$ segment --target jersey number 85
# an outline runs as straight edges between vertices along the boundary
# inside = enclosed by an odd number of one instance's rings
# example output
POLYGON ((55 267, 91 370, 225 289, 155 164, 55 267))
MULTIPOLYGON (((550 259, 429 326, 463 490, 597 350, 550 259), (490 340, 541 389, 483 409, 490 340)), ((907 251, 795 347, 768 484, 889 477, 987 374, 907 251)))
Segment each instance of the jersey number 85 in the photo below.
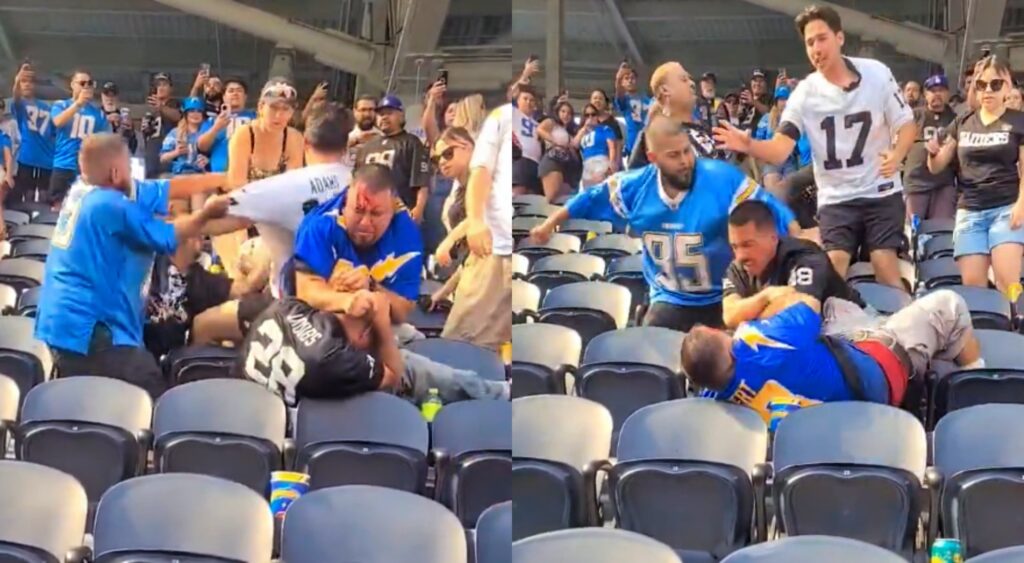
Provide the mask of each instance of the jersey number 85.
POLYGON ((707 259, 702 253, 703 235, 699 233, 668 233, 646 232, 643 237, 644 244, 649 254, 661 270, 656 279, 664 288, 670 291, 703 292, 710 291, 712 288, 707 259), (688 276, 679 270, 684 268, 692 272, 688 276))

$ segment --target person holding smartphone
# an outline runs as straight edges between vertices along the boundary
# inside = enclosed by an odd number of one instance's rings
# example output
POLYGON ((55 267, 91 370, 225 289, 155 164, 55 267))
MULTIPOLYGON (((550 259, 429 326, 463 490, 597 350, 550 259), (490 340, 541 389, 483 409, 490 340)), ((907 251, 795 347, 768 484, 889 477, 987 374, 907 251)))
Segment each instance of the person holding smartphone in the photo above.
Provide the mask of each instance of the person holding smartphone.
POLYGON ((79 153, 83 139, 96 133, 107 132, 110 128, 106 117, 101 108, 94 104, 96 82, 88 72, 80 70, 73 73, 70 82, 72 94, 71 98, 53 103, 51 112, 56 137, 52 172, 47 201, 55 208, 59 207, 79 172, 79 153))
POLYGON ((53 160, 54 142, 53 128, 51 122, 50 103, 36 97, 35 69, 27 59, 22 65, 14 79, 12 110, 16 122, 21 143, 16 155, 17 165, 17 174, 13 182, 13 189, 5 200, 17 202, 33 200, 36 192, 43 194, 49 189, 53 160))
POLYGON ((209 155, 210 169, 214 172, 226 172, 229 166, 228 149, 230 139, 236 129, 253 121, 256 117, 256 112, 250 109, 246 109, 248 86, 244 80, 231 77, 224 81, 223 103, 215 117, 207 119, 202 125, 197 143, 199 151, 209 155))

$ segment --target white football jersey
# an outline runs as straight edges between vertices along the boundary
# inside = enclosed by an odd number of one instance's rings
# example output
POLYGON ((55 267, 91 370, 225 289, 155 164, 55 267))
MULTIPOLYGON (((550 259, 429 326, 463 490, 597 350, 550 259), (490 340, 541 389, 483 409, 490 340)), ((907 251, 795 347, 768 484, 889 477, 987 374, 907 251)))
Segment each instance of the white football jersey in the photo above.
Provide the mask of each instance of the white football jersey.
POLYGON ((488 169, 492 176, 492 186, 485 210, 485 220, 491 232, 493 254, 499 256, 510 256, 513 251, 512 222, 512 134, 515 124, 513 115, 522 115, 508 103, 492 111, 485 121, 476 142, 471 161, 471 169, 482 167, 488 169))
POLYGON ((891 148, 897 130, 913 118, 912 110, 906 102, 889 68, 878 60, 846 57, 847 63, 860 77, 849 90, 828 82, 819 72, 812 73, 798 85, 790 97, 782 114, 778 131, 797 130, 808 137, 812 151, 819 206, 839 203, 859 198, 883 197, 902 191, 902 183, 898 173, 888 179, 880 175, 881 153, 891 148))
POLYGON ((524 114, 519 110, 513 106, 513 132, 517 139, 522 150, 523 157, 539 163, 542 156, 542 149, 540 140, 537 132, 538 124, 533 118, 524 114))

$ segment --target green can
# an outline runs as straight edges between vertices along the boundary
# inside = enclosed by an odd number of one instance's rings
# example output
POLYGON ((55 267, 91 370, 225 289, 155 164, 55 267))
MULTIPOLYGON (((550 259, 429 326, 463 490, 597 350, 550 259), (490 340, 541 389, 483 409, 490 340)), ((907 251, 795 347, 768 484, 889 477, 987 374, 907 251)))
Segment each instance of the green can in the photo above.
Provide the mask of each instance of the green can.
POLYGON ((964 559, 960 540, 949 538, 937 538, 931 549, 930 563, 963 563, 964 559))

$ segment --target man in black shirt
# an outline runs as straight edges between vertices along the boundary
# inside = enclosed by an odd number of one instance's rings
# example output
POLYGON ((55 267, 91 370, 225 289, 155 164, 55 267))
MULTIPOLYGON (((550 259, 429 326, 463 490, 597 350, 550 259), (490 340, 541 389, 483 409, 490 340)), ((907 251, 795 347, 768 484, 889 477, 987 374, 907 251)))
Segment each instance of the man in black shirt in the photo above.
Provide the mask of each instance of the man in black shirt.
POLYGON ((819 302, 824 303, 828 297, 837 297, 865 307, 860 295, 838 275, 825 252, 811 242, 796 238, 784 237, 780 239, 776 233, 775 220, 771 208, 759 201, 749 200, 739 204, 730 214, 728 229, 730 243, 736 258, 729 267, 723 285, 723 321, 728 328, 734 328, 742 322, 758 319, 771 301, 784 293, 795 291, 813 296, 819 302))
POLYGON ((409 210, 414 220, 421 221, 427 200, 429 182, 431 174, 427 150, 419 138, 405 131, 405 117, 404 108, 400 99, 391 94, 383 98, 377 108, 378 118, 378 127, 383 135, 365 142, 357 152, 355 165, 357 169, 364 164, 379 164, 387 167, 391 170, 398 195, 409 210))
POLYGON ((939 218, 952 219, 955 213, 957 189, 953 167, 949 167, 935 175, 928 170, 926 145, 931 139, 942 134, 957 116, 948 104, 949 94, 948 79, 943 75, 935 75, 925 81, 925 105, 914 110, 914 117, 919 136, 907 155, 903 180, 908 214, 918 216, 921 220, 939 218))

